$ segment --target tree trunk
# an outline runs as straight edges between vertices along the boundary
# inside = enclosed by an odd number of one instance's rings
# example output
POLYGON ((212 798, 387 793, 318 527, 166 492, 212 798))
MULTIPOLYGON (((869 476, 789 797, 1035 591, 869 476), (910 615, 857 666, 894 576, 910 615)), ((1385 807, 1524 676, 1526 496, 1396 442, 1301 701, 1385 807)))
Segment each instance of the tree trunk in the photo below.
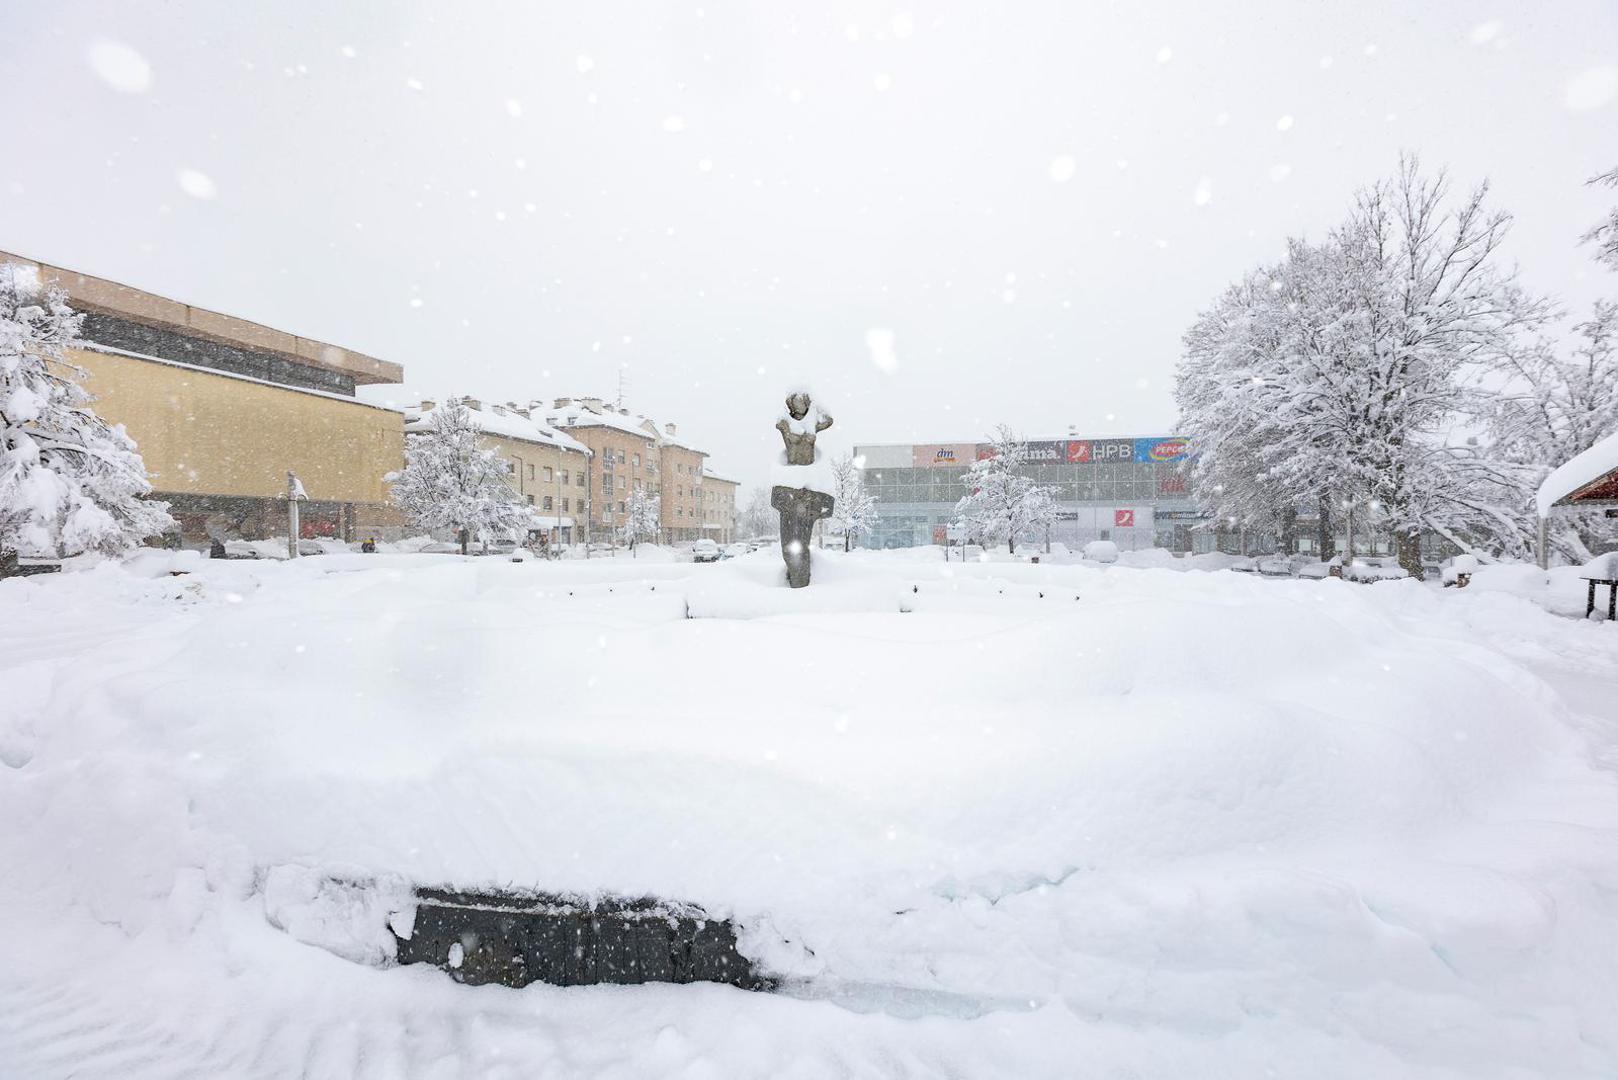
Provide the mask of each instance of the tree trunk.
POLYGON ((1295 507, 1290 507, 1282 512, 1280 541, 1282 553, 1289 555, 1296 554, 1298 536, 1297 535, 1297 513, 1295 507))
POLYGON ((1330 561, 1336 555, 1334 533, 1330 511, 1329 499, 1323 497, 1318 500, 1317 519, 1317 539, 1321 561, 1330 561))
POLYGON ((851 551, 851 534, 845 533, 845 553, 851 551))
POLYGON ((1396 530, 1394 534, 1396 555, 1399 566, 1403 567, 1415 580, 1424 580, 1424 572, 1421 560, 1421 534, 1419 528, 1403 527, 1396 530))
POLYGON ((469 530, 462 528, 459 532, 459 541, 462 555, 465 556, 469 554, 469 530))

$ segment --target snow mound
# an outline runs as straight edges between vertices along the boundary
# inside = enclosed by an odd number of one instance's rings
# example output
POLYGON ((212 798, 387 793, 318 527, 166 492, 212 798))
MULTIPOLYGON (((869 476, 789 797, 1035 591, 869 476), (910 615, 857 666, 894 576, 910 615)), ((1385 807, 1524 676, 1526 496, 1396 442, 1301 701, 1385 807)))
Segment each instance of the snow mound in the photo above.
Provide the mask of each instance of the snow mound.
POLYGON ((1575 655, 1590 700, 1610 701, 1618 670, 1606 627, 1552 617, 1518 596, 1489 592, 1490 566, 1461 594, 1406 581, 1371 589, 1254 576, 817 552, 810 589, 785 589, 778 560, 545 562, 350 554, 292 561, 205 561, 186 577, 152 577, 115 565, 0 584, 0 862, 0 1005, 0 1056, 31 1076, 68 1072, 86 1055, 133 1062, 124 1075, 231 1074, 230 1061, 398 1053, 401 1072, 493 1068, 538 1074, 565 1057, 570 1075, 836 1075, 905 1060, 936 1074, 1071 1076, 1075 1051, 1102 1074, 1595 1075, 1618 1060, 1609 1020, 1618 951, 1618 783, 1590 760, 1602 727, 1586 722, 1539 665, 1575 655), (754 997, 726 988, 469 991, 430 971, 382 971, 416 883, 665 897, 736 919, 747 950, 787 979, 788 996, 754 997), (73 1003, 59 1037, 49 1025, 51 1001, 73 1003), (143 1058, 136 1037, 168 1048, 143 1058))

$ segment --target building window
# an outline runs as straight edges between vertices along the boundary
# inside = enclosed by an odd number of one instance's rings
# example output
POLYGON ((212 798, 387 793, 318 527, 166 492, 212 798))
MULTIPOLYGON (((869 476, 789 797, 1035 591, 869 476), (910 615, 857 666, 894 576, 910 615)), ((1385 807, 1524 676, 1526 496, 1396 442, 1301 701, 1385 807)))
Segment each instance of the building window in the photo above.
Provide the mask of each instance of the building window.
POLYGON ((515 463, 511 461, 506 461, 505 464, 508 475, 512 475, 516 473, 517 469, 515 463))
POLYGON ((625 513, 625 503, 621 501, 617 505, 617 509, 620 514, 625 513))
POLYGON ((641 457, 638 453, 633 456, 633 465, 637 468, 639 468, 641 464, 641 457))
MULTIPOLYGON (((542 508, 548 511, 553 509, 553 498, 550 496, 544 496, 543 499, 542 508)), ((532 498, 530 495, 530 502, 532 502, 532 498)))
POLYGON ((571 481, 569 471, 564 469, 560 473, 560 481, 562 485, 570 485, 571 481))
POLYGON ((527 494, 526 498, 529 505, 533 505, 535 500, 533 494, 527 494))
POLYGON ((568 497, 563 497, 561 501, 561 508, 564 513, 568 512, 570 508, 569 503, 570 501, 568 497))
POLYGON ((532 464, 528 464, 527 468, 529 481, 535 479, 535 466, 532 464))
MULTIPOLYGON (((554 477, 554 472, 552 467, 548 466, 544 470, 544 478, 545 482, 551 482, 554 477)), ((530 466, 530 478, 533 479, 533 466, 530 466)))

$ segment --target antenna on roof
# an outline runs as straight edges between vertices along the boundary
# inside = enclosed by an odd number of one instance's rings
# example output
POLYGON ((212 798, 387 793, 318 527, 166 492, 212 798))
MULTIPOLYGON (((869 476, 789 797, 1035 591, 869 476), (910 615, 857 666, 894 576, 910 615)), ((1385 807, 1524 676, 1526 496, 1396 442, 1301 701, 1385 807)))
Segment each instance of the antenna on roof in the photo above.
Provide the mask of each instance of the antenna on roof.
POLYGON ((627 378, 624 370, 621 366, 618 372, 618 380, 617 395, 614 404, 614 408, 622 408, 627 386, 627 378))

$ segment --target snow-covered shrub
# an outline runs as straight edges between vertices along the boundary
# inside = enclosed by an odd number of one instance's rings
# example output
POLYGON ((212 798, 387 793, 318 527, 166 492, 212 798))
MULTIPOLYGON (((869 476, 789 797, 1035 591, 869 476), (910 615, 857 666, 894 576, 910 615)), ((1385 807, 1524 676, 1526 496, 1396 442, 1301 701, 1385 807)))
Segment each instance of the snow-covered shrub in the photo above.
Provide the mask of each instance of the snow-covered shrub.
POLYGON ((1027 459, 1027 445, 1003 423, 995 431, 989 453, 975 462, 964 478, 969 493, 961 498, 955 508, 956 521, 970 539, 989 545, 1004 542, 1012 555, 1019 540, 1042 535, 1057 518, 1057 506, 1051 489, 1037 484, 1020 472, 1027 459))
POLYGON ((527 527, 533 515, 507 482, 507 467, 494 450, 480 445, 480 433, 467 406, 453 400, 433 410, 424 431, 407 436, 405 469, 388 477, 394 502, 416 527, 428 531, 451 530, 456 533, 464 554, 472 536, 502 536, 527 527))
POLYGON ((27 556, 57 558, 90 552, 118 555, 173 527, 166 503, 143 498, 152 491, 142 459, 121 425, 108 425, 89 408, 93 397, 80 385, 86 373, 68 361, 65 349, 77 343, 81 316, 73 312, 59 286, 42 286, 33 267, 0 263, 0 547, 27 556))

